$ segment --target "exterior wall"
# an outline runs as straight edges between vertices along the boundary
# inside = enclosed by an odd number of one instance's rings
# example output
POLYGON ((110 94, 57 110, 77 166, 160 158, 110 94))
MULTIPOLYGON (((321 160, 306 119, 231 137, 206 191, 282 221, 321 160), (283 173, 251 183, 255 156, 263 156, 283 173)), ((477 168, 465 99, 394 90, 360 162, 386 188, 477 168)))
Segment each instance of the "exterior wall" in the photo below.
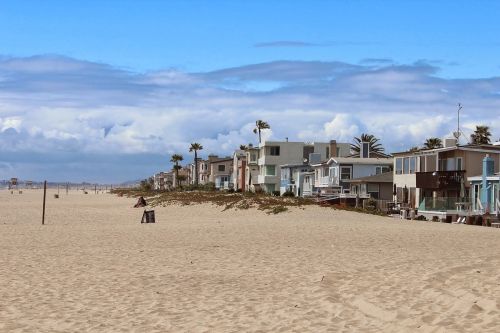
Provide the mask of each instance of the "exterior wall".
POLYGON ((259 156, 259 148, 251 147, 246 150, 246 156, 245 177, 244 182, 245 186, 244 191, 254 191, 255 189, 254 184, 257 184, 259 172, 258 160, 259 156))
POLYGON ((215 183, 215 188, 228 188, 229 186, 225 186, 223 179, 227 179, 228 185, 231 181, 231 177, 233 168, 233 159, 222 159, 220 160, 212 160, 210 163, 210 171, 209 182, 215 183), (224 166, 224 171, 219 171, 220 166, 224 166))
POLYGON ((393 200, 393 184, 389 183, 380 183, 379 195, 379 199, 382 200, 393 200))
POLYGON ((241 150, 236 150, 233 156, 233 165, 232 176, 230 182, 234 184, 234 189, 238 191, 244 191, 245 189, 246 167, 246 163, 247 155, 245 151, 241 150))

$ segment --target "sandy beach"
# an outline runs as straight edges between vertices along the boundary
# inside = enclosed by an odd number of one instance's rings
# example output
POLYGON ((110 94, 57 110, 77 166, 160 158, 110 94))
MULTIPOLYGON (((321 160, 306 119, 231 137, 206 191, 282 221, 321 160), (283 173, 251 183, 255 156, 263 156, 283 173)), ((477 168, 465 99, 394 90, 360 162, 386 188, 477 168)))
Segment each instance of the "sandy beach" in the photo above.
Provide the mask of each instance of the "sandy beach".
POLYGON ((201 205, 155 207, 157 224, 139 224, 143 209, 132 209, 135 199, 106 194, 61 193, 61 199, 55 199, 53 189, 47 196, 46 226, 41 226, 42 190, 32 190, 19 194, 1 190, 0 198, 0 332, 499 332, 500 325, 500 229, 417 221, 406 221, 318 207, 297 208, 274 216, 254 209, 222 212, 220 207, 201 205))

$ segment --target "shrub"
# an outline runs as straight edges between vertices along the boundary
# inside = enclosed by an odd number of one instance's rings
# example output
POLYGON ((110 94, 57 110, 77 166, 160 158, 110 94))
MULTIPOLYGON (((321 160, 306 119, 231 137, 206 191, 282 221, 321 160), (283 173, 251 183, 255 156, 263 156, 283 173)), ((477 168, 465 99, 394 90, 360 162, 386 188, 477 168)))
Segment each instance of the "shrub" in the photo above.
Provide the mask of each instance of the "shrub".
POLYGON ((282 196, 285 197, 293 197, 295 196, 293 192, 291 191, 288 191, 284 192, 282 196))
POLYGON ((280 191, 273 191, 270 193, 274 196, 280 196, 280 191))
POLYGON ((279 206, 275 206, 271 208, 268 212, 268 214, 277 214, 288 211, 288 208, 284 206, 280 205, 279 206))

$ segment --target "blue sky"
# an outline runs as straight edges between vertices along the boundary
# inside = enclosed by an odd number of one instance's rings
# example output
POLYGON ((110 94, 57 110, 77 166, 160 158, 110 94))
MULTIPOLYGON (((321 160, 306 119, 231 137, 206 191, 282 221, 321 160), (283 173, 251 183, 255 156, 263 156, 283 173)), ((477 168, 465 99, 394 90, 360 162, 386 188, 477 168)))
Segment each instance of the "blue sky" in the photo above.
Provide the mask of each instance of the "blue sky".
POLYGON ((241 143, 255 141, 251 129, 253 120, 262 118, 271 122, 272 130, 268 135, 274 139, 315 140, 335 139, 349 141, 354 134, 369 130, 381 138, 388 151, 395 151, 419 144, 427 135, 445 136, 452 130, 457 102, 464 104, 464 131, 470 131, 477 122, 491 125, 494 135, 499 136, 500 78, 500 2, 494 1, 101 1, 22 1, 3 1, 0 10, 0 178, 18 177, 51 180, 120 181, 144 177, 155 171, 169 169, 168 155, 178 151, 189 159, 185 145, 195 140, 205 145, 205 152, 227 154, 241 143), (127 168, 117 167, 117 161, 127 161, 127 168), (51 163, 40 162, 51 155, 51 163))

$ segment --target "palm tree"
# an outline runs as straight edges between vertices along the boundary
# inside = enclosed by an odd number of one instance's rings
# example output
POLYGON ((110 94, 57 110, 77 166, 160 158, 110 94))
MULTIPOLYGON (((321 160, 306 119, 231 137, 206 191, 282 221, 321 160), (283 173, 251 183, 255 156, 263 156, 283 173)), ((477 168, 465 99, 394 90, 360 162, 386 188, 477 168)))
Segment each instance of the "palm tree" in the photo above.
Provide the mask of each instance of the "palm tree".
POLYGON ((181 168, 182 168, 179 164, 179 162, 183 160, 183 156, 179 154, 173 154, 171 157, 170 162, 174 163, 174 164, 173 168, 175 172, 176 182, 176 187, 180 186, 179 185, 179 175, 178 173, 181 168))
POLYGON ((256 126, 253 130, 253 132, 257 134, 258 132, 259 140, 259 145, 261 142, 261 130, 268 129, 270 129, 270 125, 266 122, 261 120, 257 120, 256 122, 256 126))
POLYGON ((383 153, 385 149, 382 146, 379 142, 379 139, 374 136, 374 135, 362 133, 360 137, 355 137, 354 139, 354 143, 350 145, 352 146, 350 147, 352 155, 360 155, 361 147, 361 143, 364 142, 368 142, 369 146, 370 152, 379 153, 383 153))
POLYGON ((240 151, 241 150, 247 150, 248 147, 246 145, 242 144, 239 146, 240 151))
POLYGON ((443 146, 442 141, 440 138, 434 137, 432 137, 425 140, 424 147, 426 149, 431 149, 442 148, 443 146))
POLYGON ((189 152, 194 152, 194 156, 195 172, 194 178, 195 180, 195 186, 198 186, 198 177, 199 179, 198 172, 198 158, 197 153, 198 151, 203 149, 203 147, 201 144, 194 142, 196 143, 191 143, 191 145, 189 149, 189 152))
POLYGON ((414 146, 410 148, 409 151, 410 152, 416 152, 420 150, 420 147, 416 146, 414 146))
POLYGON ((490 136, 491 138, 491 133, 489 130, 489 126, 482 125, 478 125, 477 127, 476 125, 476 129, 474 132, 471 136, 471 143, 476 144, 489 144, 491 143, 490 136))

